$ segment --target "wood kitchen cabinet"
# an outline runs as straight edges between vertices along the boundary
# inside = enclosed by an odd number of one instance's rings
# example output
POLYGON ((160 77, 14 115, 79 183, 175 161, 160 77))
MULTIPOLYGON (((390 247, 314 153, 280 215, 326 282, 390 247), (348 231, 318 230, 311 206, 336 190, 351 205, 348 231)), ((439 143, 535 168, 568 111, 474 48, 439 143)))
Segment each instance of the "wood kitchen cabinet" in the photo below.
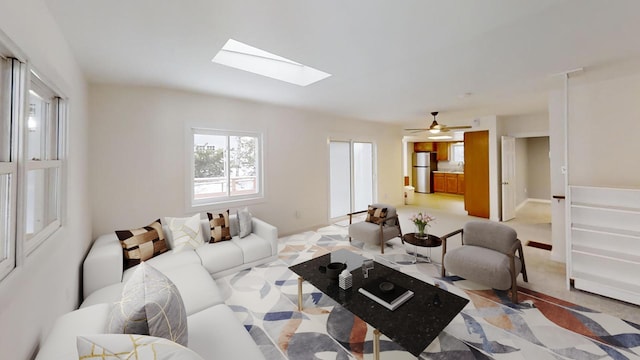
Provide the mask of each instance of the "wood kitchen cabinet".
POLYGON ((459 194, 463 194, 465 193, 465 189, 464 174, 458 174, 458 184, 457 193, 459 194))
POLYGON ((445 174, 441 173, 434 173, 433 176, 433 191, 436 192, 446 192, 445 174))
POLYGON ((436 147, 435 147, 433 142, 418 142, 414 143, 414 152, 434 152, 436 151, 436 147))
POLYGON ((449 159, 449 147, 450 143, 448 142, 439 142, 436 147, 437 155, 437 160, 440 161, 448 161, 449 159))
POLYGON ((447 173, 445 174, 446 192, 449 193, 457 193, 458 191, 458 175, 456 174, 452 174, 447 173))

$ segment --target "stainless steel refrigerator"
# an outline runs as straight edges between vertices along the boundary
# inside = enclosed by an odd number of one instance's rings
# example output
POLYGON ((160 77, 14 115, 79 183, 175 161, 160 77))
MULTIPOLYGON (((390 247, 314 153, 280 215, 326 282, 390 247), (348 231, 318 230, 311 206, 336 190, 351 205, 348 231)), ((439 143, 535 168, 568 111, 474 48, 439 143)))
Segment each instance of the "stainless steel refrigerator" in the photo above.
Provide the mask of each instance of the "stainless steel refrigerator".
POLYGON ((436 158, 437 154, 434 152, 417 152, 413 154, 413 168, 412 173, 413 185, 415 189, 415 192, 422 193, 432 193, 432 171, 437 170, 437 162, 436 158))

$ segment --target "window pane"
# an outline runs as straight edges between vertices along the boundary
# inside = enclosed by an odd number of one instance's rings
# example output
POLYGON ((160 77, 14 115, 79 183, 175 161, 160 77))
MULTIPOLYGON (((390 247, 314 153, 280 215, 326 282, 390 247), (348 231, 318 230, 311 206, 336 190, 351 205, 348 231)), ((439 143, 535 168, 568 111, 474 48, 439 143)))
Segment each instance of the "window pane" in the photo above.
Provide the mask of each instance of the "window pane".
POLYGON ((457 143, 451 145, 452 154, 451 159, 454 162, 464 162, 464 143, 457 143))
POLYGON ((228 186, 226 174, 227 173, 226 158, 226 145, 227 137, 219 135, 194 134, 194 167, 194 200, 222 197, 227 196, 228 186))
POLYGON ((336 218, 345 215, 351 212, 351 192, 350 149, 350 142, 330 142, 330 218, 336 218))
POLYGON ((229 165, 231 186, 230 191, 230 196, 239 195, 254 194, 258 193, 257 172, 257 158, 258 138, 246 136, 230 136, 229 139, 230 154, 229 165))
POLYGON ((354 171, 354 211, 366 210, 369 204, 373 204, 373 145, 370 143, 353 143, 354 171))
POLYGON ((44 137, 47 120, 47 116, 49 108, 48 102, 31 90, 28 112, 28 140, 27 138, 28 159, 37 159, 41 160, 45 159, 44 152, 45 139, 44 137))
POLYGON ((11 174, 2 174, 0 177, 0 246, 0 261, 7 259, 9 255, 9 248, 11 239, 10 228, 10 224, 11 218, 10 213, 11 195, 11 183, 10 185, 11 178, 11 174))
POLYGON ((9 79, 11 74, 11 68, 7 59, 0 58, 0 162, 7 162, 11 161, 10 157, 11 141, 11 108, 10 104, 11 100, 10 91, 10 83, 9 79))
POLYGON ((59 220, 60 216, 59 212, 60 206, 59 207, 60 195, 59 191, 61 187, 59 179, 60 169, 58 168, 50 168, 44 170, 47 177, 47 193, 46 195, 48 199, 48 210, 45 215, 46 224, 50 224, 54 221, 59 220))
POLYGON ((25 230, 28 235, 33 235, 40 231, 49 224, 59 218, 58 204, 59 196, 57 189, 59 188, 59 169, 55 168, 41 169, 28 171, 27 178, 27 185, 25 230))

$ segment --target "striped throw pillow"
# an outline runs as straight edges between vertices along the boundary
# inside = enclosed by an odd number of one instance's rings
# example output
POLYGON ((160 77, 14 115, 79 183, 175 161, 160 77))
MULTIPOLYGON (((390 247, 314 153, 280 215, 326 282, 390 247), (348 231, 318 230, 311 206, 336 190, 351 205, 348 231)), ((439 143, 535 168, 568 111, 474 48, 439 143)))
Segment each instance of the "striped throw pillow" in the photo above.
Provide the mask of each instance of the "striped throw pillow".
POLYGON ((168 251, 160 219, 158 219, 149 225, 141 228, 130 230, 123 230, 115 231, 123 249, 124 269, 127 269, 136 265, 153 257, 168 251))
POLYGON ((218 214, 207 213, 210 225, 211 234, 210 235, 210 243, 213 243, 232 239, 230 228, 229 214, 229 210, 218 214))
POLYGON ((387 215, 387 208, 378 208, 370 206, 368 208, 367 214, 366 221, 369 222, 376 224, 379 224, 384 221, 387 215))

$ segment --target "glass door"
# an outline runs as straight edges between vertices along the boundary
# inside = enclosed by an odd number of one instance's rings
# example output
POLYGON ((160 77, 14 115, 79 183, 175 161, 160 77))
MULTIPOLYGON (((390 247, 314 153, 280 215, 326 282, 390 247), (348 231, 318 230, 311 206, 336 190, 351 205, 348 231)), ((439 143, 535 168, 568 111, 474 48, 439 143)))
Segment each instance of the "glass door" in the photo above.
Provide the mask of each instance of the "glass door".
POLYGON ((374 160, 372 143, 348 141, 330 141, 330 218, 334 219, 355 211, 366 210, 368 205, 373 203, 374 185, 374 160))

